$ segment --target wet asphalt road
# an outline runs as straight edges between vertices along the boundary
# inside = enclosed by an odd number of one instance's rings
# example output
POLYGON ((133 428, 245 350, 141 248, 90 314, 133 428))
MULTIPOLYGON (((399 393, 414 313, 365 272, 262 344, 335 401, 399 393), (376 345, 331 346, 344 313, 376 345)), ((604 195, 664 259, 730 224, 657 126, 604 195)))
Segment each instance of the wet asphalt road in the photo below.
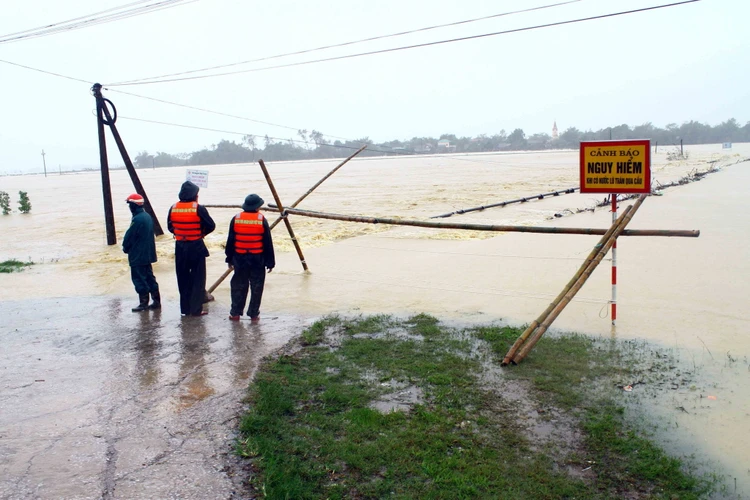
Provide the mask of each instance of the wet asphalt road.
POLYGON ((224 306, 209 304, 210 314, 203 317, 180 317, 177 305, 165 303, 163 310, 132 314, 133 298, 95 297, 0 302, 0 499, 59 498, 244 498, 250 496, 241 483, 245 476, 232 452, 243 396, 261 358, 281 347, 309 323, 301 317, 263 317, 257 326, 244 319, 238 323, 229 321, 224 306))

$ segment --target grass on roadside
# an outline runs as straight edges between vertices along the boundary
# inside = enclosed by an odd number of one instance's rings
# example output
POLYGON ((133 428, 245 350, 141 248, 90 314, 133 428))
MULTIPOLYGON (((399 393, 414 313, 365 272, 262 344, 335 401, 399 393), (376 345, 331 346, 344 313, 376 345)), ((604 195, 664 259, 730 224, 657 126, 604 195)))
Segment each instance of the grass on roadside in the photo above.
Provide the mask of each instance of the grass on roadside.
POLYGON ((15 259, 11 259, 0 262, 0 273, 9 273, 21 271, 26 267, 34 264, 34 262, 22 262, 15 259))
POLYGON ((543 339, 522 366, 498 371, 499 360, 521 331, 513 328, 487 327, 463 329, 444 327, 434 317, 420 315, 404 320, 378 315, 351 319, 327 317, 305 330, 295 348, 264 364, 250 389, 251 411, 242 419, 238 454, 250 459, 254 473, 251 480, 257 491, 271 498, 611 498, 626 495, 635 498, 700 498, 713 490, 713 482, 687 474, 679 461, 669 457, 647 440, 626 427, 622 411, 604 391, 588 391, 594 380, 623 371, 618 349, 598 350, 590 339, 577 335, 543 339), (538 444, 529 433, 524 414, 514 402, 482 380, 483 373, 495 370, 504 382, 529 385, 534 400, 529 402, 542 415, 559 411, 572 416, 583 438, 562 456, 551 446, 538 444), (591 468, 588 474, 570 472, 591 468), (383 413, 383 407, 400 409, 383 413))

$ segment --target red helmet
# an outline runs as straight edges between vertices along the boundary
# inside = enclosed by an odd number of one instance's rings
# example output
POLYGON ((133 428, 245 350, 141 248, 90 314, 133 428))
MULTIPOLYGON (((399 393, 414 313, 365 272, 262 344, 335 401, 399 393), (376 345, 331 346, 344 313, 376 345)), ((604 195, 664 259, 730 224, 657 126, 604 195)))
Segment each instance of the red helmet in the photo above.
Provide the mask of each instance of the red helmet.
POLYGON ((130 195, 126 198, 126 202, 135 204, 141 206, 144 204, 144 198, 139 194, 135 193, 130 195))

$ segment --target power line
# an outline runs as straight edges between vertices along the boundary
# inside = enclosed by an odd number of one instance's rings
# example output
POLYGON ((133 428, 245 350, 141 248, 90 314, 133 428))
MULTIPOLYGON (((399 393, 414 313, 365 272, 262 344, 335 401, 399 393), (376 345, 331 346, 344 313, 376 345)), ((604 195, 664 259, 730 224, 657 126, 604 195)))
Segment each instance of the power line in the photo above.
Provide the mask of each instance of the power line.
MULTIPOLYGON (((139 98, 145 99, 194 110, 243 120, 287 129, 297 131, 301 129, 284 125, 277 124, 249 118, 241 116, 179 103, 137 94, 121 90, 113 89, 106 89, 115 92, 139 98)), ((92 81, 73 77, 9 61, 0 59, 0 63, 4 63, 33 71, 90 85, 92 81)), ((323 134, 324 137, 328 137, 350 141, 351 139, 331 135, 327 134, 323 134)), ((209 129, 205 129, 213 131, 240 134, 239 132, 234 132, 209 129)), ((259 134, 251 134, 241 133, 245 135, 259 136, 259 134)), ((288 140, 277 138, 273 139, 284 140, 288 140)), ((157 123, 167 123, 165 122, 154 122, 157 123)))
POLYGON ((595 16, 539 25, 496 32, 412 45, 339 56, 300 62, 220 73, 149 81, 117 84, 109 84, 109 86, 143 85, 209 78, 245 73, 256 72, 282 68, 314 64, 319 63, 393 52, 463 41, 534 30, 607 18, 643 12, 697 2, 701 0, 686 0, 679 2, 595 16))
POLYGON ((154 0, 140 0, 91 14, 55 23, 0 36, 0 43, 7 43, 56 34, 62 32, 71 31, 129 18, 194 2, 199 0, 162 0, 152 4, 133 7, 154 0), (113 11, 120 11, 109 14, 106 14, 113 11))
MULTIPOLYGON (((252 119, 240 116, 174 102, 141 95, 119 90, 112 89, 112 91, 136 97, 155 101, 186 108, 219 115, 275 126, 297 131, 298 129, 291 127, 252 119)), ((185 125, 159 121, 125 117, 121 115, 121 118, 158 124, 187 128, 240 135, 244 136, 247 135, 257 137, 261 134, 254 134, 201 127, 185 125)), ((9 61, 0 59, 0 63, 4 63, 33 71, 90 85, 90 81, 85 80, 9 61)), ((356 150, 358 147, 320 143, 318 145, 356 150)), ((268 136, 271 139, 282 141, 290 141, 307 145, 307 142, 268 136)), ((369 149, 374 152, 390 153, 395 155, 402 154, 417 154, 415 153, 406 153, 369 149)), ((323 136, 342 139, 347 141, 354 142, 351 139, 329 135, 323 136)))
POLYGON ((582 1, 580 0, 570 0, 564 2, 485 16, 482 17, 427 27, 385 35, 381 35, 373 37, 314 48, 248 60, 181 72, 118 82, 110 85, 119 85, 171 77, 224 68, 280 58, 297 55, 373 41, 392 37, 396 37, 425 31, 454 26, 490 19, 561 6, 582 1))
POLYGON ((76 17, 68 20, 50 24, 16 32, 0 35, 0 39, 2 39, 13 36, 50 28, 58 26, 67 23, 77 21, 91 17, 127 7, 148 2, 153 0, 140 0, 101 11, 83 16, 76 17))
POLYGON ((15 66, 34 71, 58 77, 79 82, 82 82, 88 85, 92 84, 89 79, 89 81, 77 78, 64 75, 57 73, 36 68, 13 62, 5 60, 0 59, 0 62, 15 66))
MULTIPOLYGON (((106 88, 107 91, 116 92, 134 97, 145 99, 185 108, 218 115, 262 124, 297 131, 302 130, 301 128, 293 127, 254 119, 204 108, 188 105, 166 100, 141 95, 117 89, 112 89, 106 88)), ((326 134, 324 136, 338 139, 349 140, 349 139, 326 134)))

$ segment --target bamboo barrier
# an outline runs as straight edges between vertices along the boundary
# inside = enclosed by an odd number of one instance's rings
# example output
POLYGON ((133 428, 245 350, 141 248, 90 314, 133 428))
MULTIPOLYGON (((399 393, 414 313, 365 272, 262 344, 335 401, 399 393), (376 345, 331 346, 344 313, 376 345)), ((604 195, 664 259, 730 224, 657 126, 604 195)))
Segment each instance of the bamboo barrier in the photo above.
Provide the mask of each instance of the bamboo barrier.
MULTIPOLYGON (((299 209, 286 208, 281 211, 284 213, 309 217, 363 223, 395 225, 448 229, 460 229, 480 231, 505 232, 518 232, 552 234, 566 234, 605 235, 608 229, 527 226, 470 224, 422 221, 418 220, 383 218, 364 216, 353 216, 299 209)), ((676 237, 697 237, 701 234, 699 230, 624 230, 619 236, 653 236, 676 237)), ((279 208, 278 205, 268 204, 273 208, 279 208)))
POLYGON ((259 163, 276 203, 276 205, 281 213, 285 224, 304 270, 307 271, 308 267, 298 241, 297 240, 291 225, 285 214, 284 208, 266 167, 263 160, 260 158, 259 163))
MULTIPOLYGON (((366 144, 359 149, 340 163, 325 176, 321 179, 305 193, 292 204, 289 208, 294 208, 297 206, 310 194, 326 180, 349 161, 365 149, 367 146, 366 144)), ((271 230, 281 221, 283 217, 279 216, 270 226, 271 230)))
MULTIPOLYGON (((619 218, 608 230, 595 246, 575 274, 558 295, 549 305, 545 311, 535 320, 531 323, 511 347, 501 363, 501 366, 507 366, 512 360, 518 350, 527 339, 532 332, 541 324, 554 308, 557 303, 562 300, 568 291, 584 272, 609 239, 616 228, 619 221, 619 218)), ((620 218, 624 217, 633 207, 629 206, 623 210, 620 218)))
MULTIPOLYGON (((292 204, 291 208, 295 207, 300 203, 319 186, 339 169, 349 161, 365 149, 368 145, 364 145, 354 153, 340 163, 292 204)), ((207 292, 209 296, 234 269, 231 265, 212 285, 207 292)), ((210 208, 242 208, 241 205, 203 205, 210 208)), ((269 226, 270 231, 284 218, 280 216, 269 226)), ((281 211, 277 208, 266 207, 262 210, 267 211, 279 212, 281 211)))
POLYGON ((559 190, 547 193, 501 202, 465 209, 461 209, 453 212, 429 217, 432 219, 437 218, 446 218, 458 214, 462 214, 497 207, 504 207, 509 204, 522 203, 537 199, 541 200, 548 196, 558 196, 561 194, 569 194, 581 189, 579 188, 571 188, 563 190, 559 190))
POLYGON ((594 260, 588 264, 585 270, 568 290, 564 296, 555 306, 548 315, 541 323, 536 330, 521 347, 512 359, 513 363, 517 364, 522 361, 547 330, 551 324, 559 315, 585 283, 615 242, 620 233, 621 233, 645 200, 648 195, 643 193, 632 207, 633 208, 622 215, 613 225, 615 229, 610 235, 604 246, 598 251, 594 260))

